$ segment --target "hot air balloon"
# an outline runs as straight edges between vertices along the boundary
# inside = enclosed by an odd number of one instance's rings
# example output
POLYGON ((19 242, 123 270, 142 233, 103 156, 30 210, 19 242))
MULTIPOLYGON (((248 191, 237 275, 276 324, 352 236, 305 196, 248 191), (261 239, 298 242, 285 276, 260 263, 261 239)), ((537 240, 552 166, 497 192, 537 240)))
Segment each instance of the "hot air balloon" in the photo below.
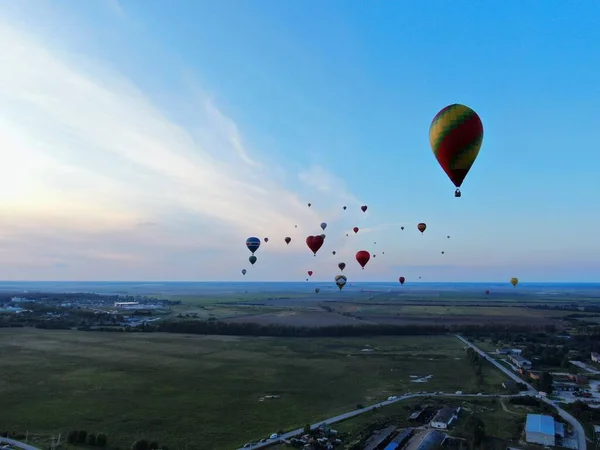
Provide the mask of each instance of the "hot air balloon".
POLYGON ((418 230, 423 234, 427 227, 428 226, 424 223, 419 223, 417 226, 418 230))
POLYGON ((401 276, 400 275, 399 280, 400 284, 403 285, 405 281, 405 277, 401 276))
POLYGON ((335 278, 335 282, 339 289, 341 291, 345 284, 346 284, 347 280, 346 276, 342 275, 337 275, 335 278))
POLYGON ((308 273, 309 277, 312 276, 313 272, 314 271, 310 270, 306 273, 308 273))
POLYGON ((448 234, 447 239, 450 239, 450 235, 449 236, 448 234))
POLYGON ((460 187, 478 155, 483 141, 483 124, 476 112, 467 106, 459 104, 452 104, 439 111, 433 119, 429 131, 430 145, 439 164, 456 187, 455 197, 461 197, 460 187))
POLYGON ((358 227, 354 227, 353 230, 355 233, 358 233, 359 229, 358 227))
POLYGON ((255 237, 249 237, 246 241, 246 245, 247 247, 251 252, 253 255, 259 248, 261 243, 259 238, 255 237))
POLYGON ((404 226, 401 226, 401 230, 404 230, 404 226))
POLYGON ((246 275, 247 271, 246 269, 242 269, 242 271, 241 271, 243 275, 246 275))
POLYGON ((510 282, 515 288, 518 283, 519 283, 519 279, 515 277, 514 277, 510 279, 510 282))
POLYGON ((346 236, 347 237, 350 235, 347 233, 346 236))
POLYGON ((443 251, 441 251, 442 256, 445 252, 443 251))
POLYGON ((311 207, 311 203, 308 203, 308 207, 311 207))
POLYGON ((327 225, 328 224, 324 222, 320 224, 320 226, 324 232, 325 228, 326 230, 327 225))
POLYGON ((382 252, 382 254, 385 254, 385 252, 382 252))
POLYGON ((490 291, 488 290, 486 290, 485 293, 486 296, 490 294, 490 291))
POLYGON ((297 225, 295 225, 295 228, 297 228, 297 225))
POLYGON ((306 239, 306 243, 310 250, 313 251, 315 257, 318 251, 322 246, 324 242, 324 238, 321 236, 308 236, 306 239))
POLYGON ((340 271, 343 271, 345 269, 346 265, 344 262, 340 262, 338 265, 338 269, 339 267, 340 271))
POLYGON ((267 237, 265 237, 264 240, 265 243, 269 241, 269 238, 267 237))
POLYGON ((324 239, 326 238, 326 235, 324 234, 319 235, 324 239))
POLYGON ((362 250, 357 252, 355 257, 356 261, 360 264, 363 269, 370 259, 370 254, 368 251, 362 250))
POLYGON ((289 245, 290 241, 291 243, 291 238, 289 237, 285 237, 284 241, 289 245))
POLYGON ((343 206, 343 210, 346 210, 348 208, 345 206, 343 206))
POLYGON ((376 254, 373 254, 374 259, 376 256, 376 254))
POLYGON ((361 205, 361 210, 364 212, 366 212, 368 208, 367 205, 363 205, 362 207, 361 205))
POLYGON ((314 291, 315 291, 316 295, 317 294, 320 292, 320 288, 316 287, 314 291))
POLYGON ((335 257, 336 254, 336 251, 332 251, 332 253, 335 257))
POLYGON ((257 260, 257 257, 253 255, 252 254, 249 258, 249 261, 253 266, 257 260))

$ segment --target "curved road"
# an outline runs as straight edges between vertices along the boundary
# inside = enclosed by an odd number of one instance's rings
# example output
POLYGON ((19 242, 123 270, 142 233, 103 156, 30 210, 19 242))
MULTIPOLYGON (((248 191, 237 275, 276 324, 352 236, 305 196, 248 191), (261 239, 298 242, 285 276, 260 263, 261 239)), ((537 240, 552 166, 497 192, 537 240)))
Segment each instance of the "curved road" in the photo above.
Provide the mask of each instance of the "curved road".
MULTIPOLYGON (((436 396, 455 397, 479 397, 510 398, 519 396, 517 395, 489 394, 461 394, 439 393, 425 393, 423 394, 408 394, 400 396, 393 400, 387 400, 359 409, 347 412, 311 425, 311 429, 315 429, 324 424, 333 424, 359 415, 379 407, 386 406, 405 400, 418 397, 432 397, 436 396)), ((281 441, 295 437, 303 433, 303 427, 295 430, 285 433, 274 439, 267 439, 267 442, 253 444, 252 446, 238 449, 239 450, 259 449, 269 446, 281 441)))
POLYGON ((17 448, 17 449, 28 450, 40 450, 39 448, 29 445, 28 444, 4 437, 0 437, 0 445, 5 445, 7 444, 17 448))
POLYGON ((560 416, 573 427, 578 443, 578 450, 586 450, 586 438, 584 429, 577 419, 552 401, 546 397, 540 395, 538 391, 530 384, 525 382, 513 372, 506 368, 493 358, 489 356, 483 351, 468 341, 460 335, 456 335, 457 338, 477 352, 504 373, 516 382, 525 384, 529 390, 529 395, 535 395, 548 404, 554 407, 560 416))
MULTIPOLYGON (((580 423, 571 415, 549 399, 540 395, 538 391, 530 384, 524 381, 518 376, 500 363, 460 335, 455 335, 457 338, 470 347, 510 378, 516 382, 525 384, 528 389, 528 395, 535 395, 548 404, 554 407, 562 418, 572 426, 578 443, 578 450, 586 450, 586 439, 584 430, 580 423)), ((391 405, 397 402, 417 397, 445 396, 450 397, 484 397, 507 398, 520 396, 520 394, 514 395, 490 394, 479 395, 477 394, 443 394, 427 393, 425 394, 409 394, 400 396, 393 400, 383 401, 367 407, 347 412, 311 425, 311 429, 315 429, 324 423, 329 425, 338 422, 354 417, 379 407, 391 405)), ((285 433, 274 439, 269 439, 265 442, 252 445, 238 450, 247 450, 263 448, 274 444, 281 441, 295 437, 302 433, 304 429, 301 428, 285 433)))

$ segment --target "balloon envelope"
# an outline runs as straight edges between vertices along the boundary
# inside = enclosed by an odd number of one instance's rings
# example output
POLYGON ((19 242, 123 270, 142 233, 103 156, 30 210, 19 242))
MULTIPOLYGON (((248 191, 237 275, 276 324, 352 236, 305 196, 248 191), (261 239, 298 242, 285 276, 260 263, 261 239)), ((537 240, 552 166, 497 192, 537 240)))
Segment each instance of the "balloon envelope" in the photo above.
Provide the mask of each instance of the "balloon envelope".
POLYGON ((483 124, 476 112, 467 106, 459 104, 452 104, 439 111, 432 120, 429 131, 430 145, 439 164, 456 187, 460 187, 478 155, 483 141, 483 124))
POLYGON ((283 240, 287 243, 285 244, 289 244, 291 242, 291 238, 289 237, 287 237, 283 240))
POLYGON ((363 205, 362 207, 361 205, 361 210, 364 212, 366 212, 367 208, 368 209, 367 205, 363 205))
POLYGON ((253 255, 252 254, 249 258, 249 261, 253 266, 257 260, 257 257, 253 255))
POLYGON ((399 281, 401 285, 403 285, 405 281, 405 277, 401 276, 400 278, 399 276, 399 281))
POLYGON ((324 242, 324 240, 323 236, 311 236, 313 235, 306 237, 306 243, 309 248, 314 254, 315 256, 318 251, 322 246, 324 242))
POLYGON ((328 224, 324 222, 320 224, 321 229, 324 230, 326 229, 327 225, 328 224))
POLYGON ((514 277, 510 279, 510 282, 515 288, 518 283, 519 283, 519 279, 515 277, 514 277))
POLYGON ((426 230, 427 226, 425 223, 419 223, 417 226, 418 230, 422 233, 426 230))
POLYGON ((259 238, 255 237, 249 237, 246 241, 246 245, 247 247, 251 252, 253 254, 257 251, 260 246, 261 242, 259 238))
POLYGON ((363 269, 370 259, 370 254, 368 251, 362 250, 357 252, 355 256, 356 260, 361 266, 363 269))
POLYGON ((342 272, 345 269, 346 265, 344 262, 340 262, 338 265, 338 267, 342 272))

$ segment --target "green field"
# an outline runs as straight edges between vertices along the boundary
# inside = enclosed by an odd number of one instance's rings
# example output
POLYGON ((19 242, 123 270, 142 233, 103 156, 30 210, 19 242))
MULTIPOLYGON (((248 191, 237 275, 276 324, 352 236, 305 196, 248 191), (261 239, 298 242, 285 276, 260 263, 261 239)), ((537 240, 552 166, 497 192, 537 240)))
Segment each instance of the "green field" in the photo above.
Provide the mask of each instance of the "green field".
MULTIPOLYGON (((178 449, 216 449, 231 448, 282 429, 289 429, 318 421, 355 408, 358 403, 367 404, 410 390, 474 392, 475 377, 459 341, 451 336, 421 337, 333 338, 328 339, 225 337, 147 333, 105 333, 16 329, 0 329, 0 429, 48 434, 76 429, 106 433, 113 445, 128 446, 137 438, 154 439, 178 449), (411 376, 434 375, 427 383, 411 383, 411 376), (279 399, 258 400, 268 394, 280 395, 279 399)), ((483 389, 489 392, 501 390, 502 374, 485 364, 483 389)))

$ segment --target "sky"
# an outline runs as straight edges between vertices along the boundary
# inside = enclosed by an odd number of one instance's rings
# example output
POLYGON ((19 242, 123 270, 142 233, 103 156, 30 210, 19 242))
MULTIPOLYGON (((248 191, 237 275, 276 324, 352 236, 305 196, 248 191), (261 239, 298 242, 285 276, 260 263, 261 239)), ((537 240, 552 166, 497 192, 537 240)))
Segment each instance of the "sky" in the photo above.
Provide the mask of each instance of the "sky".
POLYGON ((403 277, 428 281, 504 281, 515 275, 522 281, 600 281, 599 197, 600 74, 600 2, 589 0, 567 6, 562 0, 498 1, 361 2, 357 0, 248 1, 160 0, 7 0, 0 5, 0 280, 301 281, 311 269, 315 280, 326 281, 338 274, 337 262, 347 262, 346 276, 353 281, 388 281, 403 277), (463 197, 453 198, 454 187, 433 157, 427 134, 432 117, 450 103, 464 103, 477 111, 486 129, 481 152, 462 186, 463 197), (327 222, 325 245, 315 258, 304 242, 307 235, 322 233, 319 223, 327 222), (251 267, 245 241, 249 236, 270 237, 256 253, 258 261, 251 267), (362 271, 353 257, 359 249, 376 255, 362 271), (421 221, 429 226, 422 236, 415 227, 421 221))

